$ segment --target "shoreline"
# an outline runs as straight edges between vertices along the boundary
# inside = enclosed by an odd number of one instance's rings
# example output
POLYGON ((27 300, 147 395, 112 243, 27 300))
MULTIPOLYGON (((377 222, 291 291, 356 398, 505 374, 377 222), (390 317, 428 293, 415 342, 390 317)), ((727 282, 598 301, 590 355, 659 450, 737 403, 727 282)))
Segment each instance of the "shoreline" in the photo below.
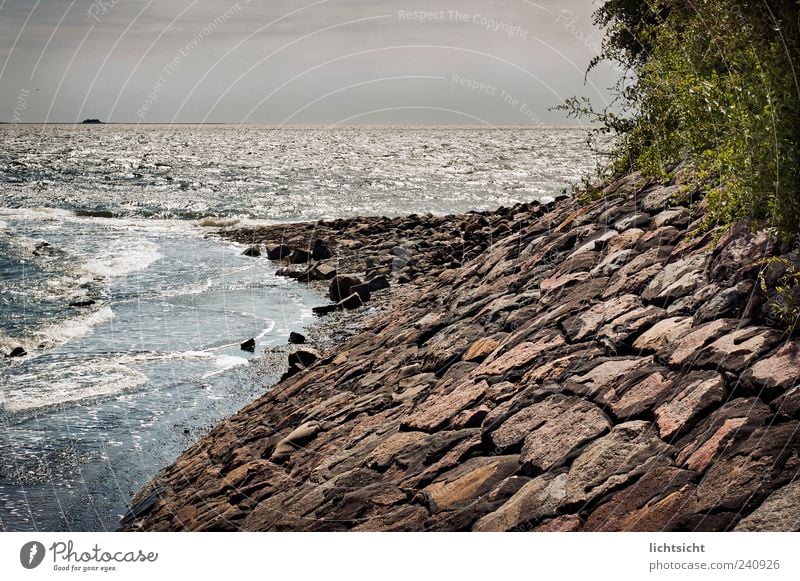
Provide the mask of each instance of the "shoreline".
POLYGON ((800 390, 800 342, 770 324, 770 297, 758 284, 759 276, 777 276, 765 269, 765 257, 789 255, 791 248, 741 222, 720 236, 718 230, 691 237, 704 212, 702 194, 684 188, 678 178, 664 186, 632 175, 606 186, 604 200, 582 207, 569 198, 453 217, 362 218, 229 231, 223 235, 250 244, 287 244, 292 252, 312 246, 314 237, 330 242, 338 272, 353 274, 368 254, 393 256, 389 292, 395 294, 361 328, 212 430, 138 493, 121 530, 550 530, 793 530, 800 518, 796 479, 800 466, 800 390), (408 264, 393 261, 409 254, 393 252, 397 233, 409 234, 417 245, 408 264))

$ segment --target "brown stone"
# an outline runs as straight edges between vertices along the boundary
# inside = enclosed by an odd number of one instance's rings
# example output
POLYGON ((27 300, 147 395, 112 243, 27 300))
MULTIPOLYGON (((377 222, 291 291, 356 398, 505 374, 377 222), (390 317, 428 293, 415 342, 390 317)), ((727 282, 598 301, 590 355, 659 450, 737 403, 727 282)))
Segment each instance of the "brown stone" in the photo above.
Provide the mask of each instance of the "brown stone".
POLYGON ((609 434, 589 444, 583 452, 574 462, 568 474, 566 486, 566 501, 570 504, 588 502, 619 486, 623 485, 654 468, 670 463, 670 458, 674 449, 665 443, 656 435, 652 425, 644 421, 634 421, 616 425, 609 434))
POLYGON ((682 447, 675 462, 689 469, 701 472, 705 471, 713 462, 722 457, 734 442, 748 437, 754 429, 763 425, 771 413, 769 407, 757 398, 737 398, 726 403, 704 420, 683 440, 682 447))
POLYGON ((746 517, 740 521, 734 530, 741 532, 770 531, 775 532, 800 532, 800 479, 798 479, 772 493, 762 504, 746 517))
POLYGON ((651 305, 646 307, 640 307, 626 313, 610 321, 599 329, 598 336, 617 348, 626 346, 645 329, 649 329, 658 321, 666 315, 666 310, 651 305))
POLYGON ((581 341, 594 334, 603 324, 616 318, 642 305, 640 299, 633 295, 624 295, 595 305, 582 313, 562 321, 562 327, 571 341, 581 341))
POLYGON ((674 498, 664 504, 663 499, 669 499, 675 491, 679 491, 694 479, 694 473, 669 466, 661 466, 645 474, 636 482, 614 494, 610 499, 592 512, 586 521, 583 531, 664 531, 673 529, 677 505, 674 498))
POLYGON ((624 231, 609 240, 606 245, 606 250, 607 256, 621 251, 633 248, 638 241, 644 234, 643 230, 637 228, 633 228, 624 231))
POLYGON ((535 341, 523 342, 507 352, 486 361, 473 371, 473 376, 492 375, 502 375, 515 368, 526 367, 544 353, 565 344, 563 337, 557 333, 547 334, 535 341))
POLYGON ((299 426, 291 432, 277 444, 271 456, 272 461, 281 461, 312 440, 320 431, 322 426, 317 422, 308 422, 299 426))
POLYGON ((656 404, 661 401, 664 395, 669 392, 672 387, 672 382, 662 371, 655 371, 638 380, 620 395, 616 397, 607 399, 607 404, 615 416, 623 421, 648 411, 656 404))
POLYGON ((592 398, 606 393, 625 380, 627 374, 638 373, 642 372, 653 364, 646 358, 624 358, 607 360, 597 365, 584 374, 570 377, 565 384, 566 388, 580 395, 592 398))
POLYGON ((582 525, 581 518, 577 515, 563 515, 561 516, 547 520, 533 529, 536 532, 576 532, 580 530, 582 525))
POLYGON ((755 363, 744 373, 742 378, 743 382, 759 390, 766 389, 772 392, 784 392, 797 385, 800 380, 800 341, 792 341, 784 344, 769 356, 755 363))
POLYGON ((565 288, 576 283, 588 280, 592 276, 587 272, 576 272, 547 278, 541 281, 539 285, 540 289, 544 292, 551 292, 565 288))
POLYGON ((700 351, 695 359, 694 364, 698 366, 713 366, 736 374, 740 373, 756 359, 773 347, 782 338, 782 333, 773 330, 757 327, 745 327, 734 331, 721 337, 700 351))
POLYGON ((688 333, 692 327, 692 321, 691 317, 673 317, 658 322, 636 339, 633 344, 634 349, 644 352, 656 352, 661 350, 673 343, 680 337, 688 333))
POLYGON ((462 410, 473 404, 483 396, 488 388, 488 384, 484 381, 478 382, 466 381, 459 384, 448 393, 443 395, 433 395, 423 401, 415 409, 412 414, 403 421, 403 425, 408 429, 429 432, 434 431, 445 424, 462 410))
POLYGON ((646 301, 653 301, 659 303, 669 303, 677 299, 691 294, 697 288, 705 284, 706 280, 704 273, 709 259, 705 254, 688 256, 667 265, 655 276, 642 293, 642 299, 646 301))
POLYGON ((489 492, 494 486, 514 472, 518 466, 518 456, 510 456, 480 457, 469 460, 457 468, 443 474, 423 490, 427 497, 432 514, 445 510, 454 510, 461 509, 481 496, 489 492))
POLYGON ((469 348, 463 357, 463 361, 473 362, 480 362, 493 352, 500 344, 497 340, 490 338, 483 338, 475 341, 469 348))
POLYGON ((693 329, 689 332, 681 335, 678 339, 667 344, 660 352, 671 366, 679 367, 694 361, 701 349, 735 327, 736 322, 728 319, 724 319, 710 322, 693 329))
POLYGON ((647 212, 654 213, 659 212, 673 205, 683 197, 681 195, 684 187, 675 185, 673 186, 656 186, 641 193, 640 204, 640 208, 647 212))
POLYGON ((562 464, 585 444, 605 433, 611 426, 610 420, 597 406, 577 398, 568 398, 561 396, 553 396, 541 403, 547 404, 556 401, 563 411, 534 430, 525 438, 521 453, 521 462, 525 470, 529 472, 547 471, 562 464))
POLYGON ((718 372, 705 371, 691 373, 685 377, 676 379, 675 386, 679 390, 671 400, 657 408, 654 413, 661 437, 668 440, 685 429, 688 424, 711 406, 722 401, 726 394, 724 379, 718 372))
POLYGON ((510 531, 529 521, 535 521, 553 515, 564 500, 565 492, 566 473, 557 476, 543 475, 536 478, 527 483, 515 494, 497 510, 479 519, 473 527, 472 531, 495 532, 510 531))

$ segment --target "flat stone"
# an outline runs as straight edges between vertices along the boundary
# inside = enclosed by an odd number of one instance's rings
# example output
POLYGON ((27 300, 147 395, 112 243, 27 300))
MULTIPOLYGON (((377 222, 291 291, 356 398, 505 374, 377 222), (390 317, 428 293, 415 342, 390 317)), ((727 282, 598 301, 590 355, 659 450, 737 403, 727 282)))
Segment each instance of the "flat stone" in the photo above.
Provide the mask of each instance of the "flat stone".
POLYGON ((665 394, 669 392, 672 387, 672 381, 659 370, 646 376, 627 389, 619 396, 609 400, 607 404, 615 416, 622 420, 626 420, 651 409, 656 404, 661 401, 665 394))
POLYGON ((620 251, 631 249, 635 246, 638 241, 644 234, 644 230, 636 228, 630 228, 609 239, 606 245, 606 251, 607 255, 615 254, 620 251))
POLYGON ((563 356, 558 356, 565 351, 563 348, 556 352, 546 361, 534 367, 524 376, 522 381, 526 383, 542 383, 548 381, 558 382, 570 376, 579 368, 583 367, 588 363, 595 360, 603 355, 602 351, 595 347, 590 345, 579 345, 577 351, 563 356))
POLYGON ((295 429, 279 442, 275 447, 270 459, 276 462, 281 461, 285 459, 294 452, 312 440, 319 434, 321 427, 318 422, 308 422, 301 425, 295 429))
POLYGON ((527 483, 497 510, 480 518, 473 527, 472 531, 495 532, 510 531, 529 521, 535 521, 555 514, 565 497, 566 473, 557 476, 543 475, 532 480, 527 483))
POLYGON ((470 459, 458 467, 440 476, 432 483, 422 490, 427 496, 432 515, 444 510, 456 510, 475 501, 479 497, 489 492, 500 482, 515 472, 518 466, 518 455, 509 456, 481 457, 470 459))
POLYGON ((567 456, 573 448, 603 432, 609 427, 609 420, 596 406, 582 399, 560 395, 553 395, 539 402, 531 404, 509 417, 489 433, 490 440, 498 450, 516 446, 524 441, 523 450, 526 450, 528 466, 541 467, 548 459, 552 461, 550 465, 567 456), (577 426, 581 422, 587 423, 573 433, 568 433, 567 427, 577 426), (556 445, 549 439, 555 436, 561 441, 556 445))
POLYGON ((368 517, 360 524, 352 529, 353 531, 368 532, 411 532, 423 530, 425 521, 429 515, 428 511, 422 506, 408 505, 402 505, 388 512, 382 512, 376 515, 368 517))
POLYGON ((736 513, 746 509, 747 505, 758 505, 774 486, 774 482, 783 483, 796 476, 798 463, 797 450, 800 438, 800 422, 789 422, 782 424, 759 428, 725 457, 712 464, 697 488, 694 510, 699 513, 730 511, 736 513))
POLYGON ((650 216, 645 213, 635 213, 631 215, 623 218, 614 223, 614 228, 619 231, 623 231, 632 228, 637 228, 648 225, 650 221, 650 216))
POLYGON ((635 340, 633 344, 634 349, 643 352, 655 352, 660 351, 676 341, 676 340, 690 331, 692 327, 692 321, 691 317, 673 317, 656 322, 650 329, 646 331, 635 340))
POLYGON ((590 270, 590 273, 594 276, 609 276, 616 272, 638 254, 633 249, 628 249, 626 250, 620 250, 607 255, 599 264, 590 270))
POLYGON ((694 473, 669 466, 661 466, 645 474, 636 482, 614 494, 611 498, 596 509, 589 515, 583 528, 584 531, 599 532, 642 531, 662 531, 673 530, 675 526, 676 505, 670 495, 682 489, 694 479, 694 473))
POLYGON ((397 432, 386 437, 383 442, 374 449, 364 461, 364 465, 368 468, 375 470, 382 471, 390 467, 399 453, 412 446, 418 445, 427 440, 429 435, 423 432, 397 432))
POLYGON ((642 305, 637 295, 624 295, 595 305, 584 312, 563 321, 562 327, 569 338, 572 342, 583 340, 595 334, 602 325, 642 305))
POLYGON ((527 366, 541 355, 546 352, 565 344, 564 338, 558 333, 550 333, 537 340, 521 343, 507 352, 485 362, 475 369, 472 375, 476 377, 484 375, 502 375, 515 368, 521 368, 527 366))
POLYGON ((661 437, 668 440, 685 429, 687 425, 714 404, 721 402, 725 398, 726 392, 724 379, 719 373, 711 371, 690 372, 686 377, 677 379, 675 383, 680 389, 672 400, 658 407, 654 413, 661 437))
POLYGON ((685 208, 674 208, 665 210, 654 216, 652 224, 654 228, 659 228, 670 225, 680 229, 684 229, 688 226, 690 218, 688 210, 685 208))
POLYGON ((578 398, 569 398, 557 395, 541 403, 558 402, 563 408, 562 412, 535 429, 525 438, 521 453, 521 462, 525 471, 529 472, 546 471, 562 464, 585 444, 602 435, 612 426, 609 418, 595 405, 578 398))
POLYGON ((541 281, 539 285, 540 289, 544 292, 551 292, 562 289, 579 282, 583 282, 591 278, 590 272, 576 272, 567 274, 552 276, 541 281))
POLYGON ((613 275, 602 294, 603 298, 610 298, 626 293, 639 294, 654 278, 663 268, 663 264, 669 257, 672 248, 667 247, 651 248, 651 249, 638 255, 625 265, 613 275))
POLYGON ((469 348, 463 357, 463 361, 474 362, 479 362, 485 359, 489 355, 498 347, 500 346, 500 342, 491 338, 482 338, 475 341, 469 348))
POLYGON ((753 233, 749 220, 742 220, 730 228, 717 242, 714 249, 710 269, 711 278, 719 281, 731 279, 737 273, 755 263, 755 268, 759 270, 762 268, 762 261, 775 252, 777 244, 764 229, 753 233))
POLYGON ((647 421, 632 421, 615 426, 610 433, 589 444, 583 452, 574 462, 568 474, 566 486, 566 502, 570 504, 588 502, 616 488, 625 484, 659 466, 669 464, 674 449, 662 441, 655 433, 654 427, 647 421))
POLYGON ((544 521, 533 529, 534 532, 576 532, 580 530, 582 526, 581 518, 577 515, 563 515, 558 517, 544 521))
POLYGON ((589 271, 593 269, 598 263, 600 259, 600 254, 597 252, 583 252, 566 259, 562 262, 560 264, 557 271, 557 275, 589 271))
POLYGON ((764 389, 774 392, 785 392, 798 385, 800 381, 800 341, 792 341, 784 344, 769 356, 755 363, 743 374, 742 379, 744 383, 752 386, 759 390, 764 389))
POLYGON ((619 383, 625 380, 626 375, 639 372, 653 365, 647 358, 627 358, 625 359, 613 359, 605 361, 597 365, 582 375, 574 375, 567 380, 565 387, 570 390, 582 396, 591 397, 606 393, 619 383))
POLYGON ((744 280, 731 287, 720 290, 708 297, 700 297, 697 292, 694 297, 700 304, 695 314, 694 319, 696 323, 700 323, 721 318, 742 318, 754 295, 755 282, 750 280, 744 280))
POLYGON ((568 258, 572 258, 586 252, 593 252, 602 250, 606 246, 607 242, 618 235, 617 231, 613 229, 610 229, 603 232, 602 235, 596 237, 585 243, 572 253, 568 258))
POLYGON ((673 226, 662 226, 662 227, 649 231, 639 239, 636 246, 636 250, 640 252, 656 247, 663 247, 667 246, 671 247, 678 243, 684 233, 673 226))
POLYGON ((700 351, 695 360, 695 365, 702 366, 713 366, 734 373, 739 374, 753 362, 777 344, 784 334, 774 330, 757 327, 745 327, 734 331, 721 337, 700 351))
POLYGON ((651 306, 636 308, 610 321, 599 329, 598 336, 617 348, 629 345, 632 339, 641 333, 642 330, 651 328, 655 323, 666 315, 666 311, 658 307, 651 306))
POLYGON ((642 293, 642 299, 666 304, 679 298, 692 294, 697 287, 706 284, 707 279, 704 273, 708 263, 708 257, 703 254, 698 255, 691 255, 666 265, 653 279, 642 293))
POLYGON ((726 403, 698 425, 683 441, 675 463, 698 472, 704 472, 716 460, 722 457, 734 442, 746 438, 756 428, 763 425, 771 413, 770 408, 758 398, 737 398, 726 403))
POLYGON ((766 531, 779 532, 800 532, 800 480, 799 478, 769 495, 765 501, 749 515, 740 521, 734 530, 738 532, 762 532, 766 531))
POLYGON ((435 430, 444 425, 452 418, 464 409, 478 401, 487 392, 488 384, 484 381, 476 383, 470 381, 466 381, 459 384, 447 394, 441 395, 433 395, 422 401, 415 409, 412 414, 404 420, 403 425, 409 429, 430 432, 435 430))
POLYGON ((642 193, 640 200, 640 208, 645 211, 651 213, 659 212, 674 204, 676 198, 680 197, 681 191, 684 187, 675 185, 676 186, 657 186, 642 193))
POLYGON ((314 266, 306 273, 309 280, 329 280, 335 277, 337 273, 337 269, 326 264, 321 263, 314 266))
POLYGON ((689 362, 693 362, 703 347, 715 340, 735 327, 737 322, 728 318, 710 322, 693 329, 689 332, 681 335, 678 339, 667 344, 659 353, 671 366, 680 367, 689 362))

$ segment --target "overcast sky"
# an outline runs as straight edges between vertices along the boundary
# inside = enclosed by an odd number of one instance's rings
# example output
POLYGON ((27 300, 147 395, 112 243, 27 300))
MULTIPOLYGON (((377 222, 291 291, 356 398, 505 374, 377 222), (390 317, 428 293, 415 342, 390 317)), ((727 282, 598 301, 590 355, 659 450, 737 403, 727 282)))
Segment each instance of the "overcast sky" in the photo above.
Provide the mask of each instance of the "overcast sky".
POLYGON ((10 122, 74 122, 90 117, 116 122, 207 122, 289 124, 549 124, 566 122, 563 114, 547 110, 573 94, 585 95, 602 105, 615 75, 606 68, 595 71, 584 85, 584 68, 599 49, 601 33, 592 26, 591 13, 596 6, 591 0, 541 1, 514 0, 404 1, 378 0, 81 0, 0 0, 0 120, 10 122))

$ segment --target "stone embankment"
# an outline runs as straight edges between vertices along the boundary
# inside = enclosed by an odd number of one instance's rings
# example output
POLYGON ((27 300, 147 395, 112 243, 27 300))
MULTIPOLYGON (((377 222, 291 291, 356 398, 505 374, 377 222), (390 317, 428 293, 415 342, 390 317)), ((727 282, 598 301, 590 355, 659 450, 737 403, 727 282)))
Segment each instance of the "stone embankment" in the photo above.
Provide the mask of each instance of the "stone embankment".
POLYGON ((566 197, 547 204, 530 203, 487 213, 447 217, 364 218, 236 231, 228 235, 253 244, 254 259, 278 258, 287 262, 285 274, 326 286, 335 311, 389 297, 388 306, 345 343, 304 361, 262 397, 214 428, 140 492, 122 526, 125 530, 600 531, 643 530, 800 530, 800 343, 779 327, 780 298, 772 291, 786 266, 773 255, 796 261, 790 247, 743 223, 727 231, 693 235, 705 211, 701 195, 679 184, 652 184, 634 174, 607 186, 604 201, 582 207, 566 197))

